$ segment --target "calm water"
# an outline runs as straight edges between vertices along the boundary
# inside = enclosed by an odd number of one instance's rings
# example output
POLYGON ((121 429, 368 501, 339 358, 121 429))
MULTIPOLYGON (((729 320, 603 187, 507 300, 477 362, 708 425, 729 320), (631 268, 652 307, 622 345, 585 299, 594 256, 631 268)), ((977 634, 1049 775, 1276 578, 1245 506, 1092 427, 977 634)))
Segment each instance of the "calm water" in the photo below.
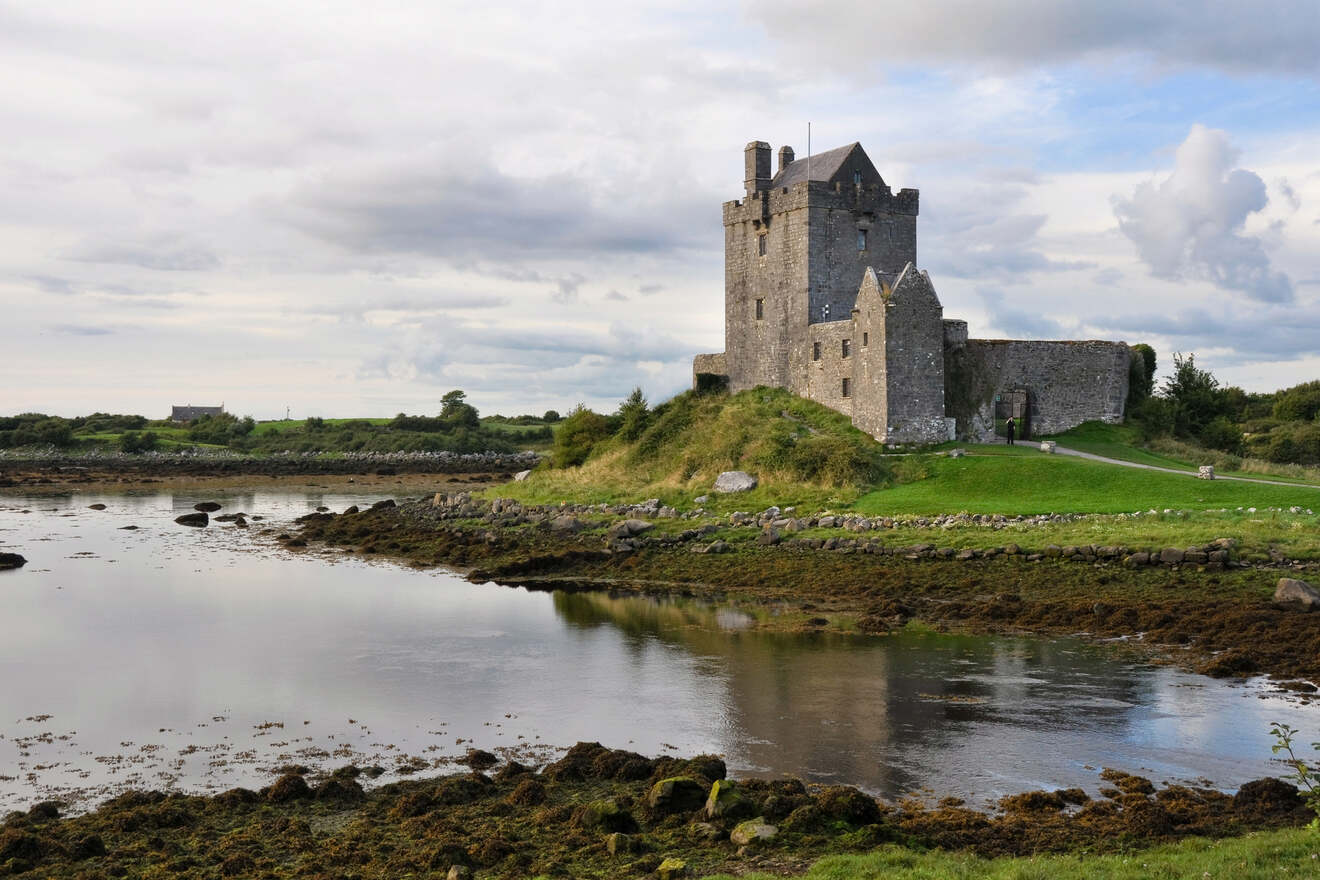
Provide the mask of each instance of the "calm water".
POLYGON ((1320 728, 1320 708, 1285 701, 1260 684, 1239 685, 1118 660, 1081 641, 905 635, 881 639, 748 632, 746 614, 690 602, 527 591, 356 559, 337 551, 294 554, 278 549, 262 530, 325 504, 335 510, 375 497, 259 493, 246 494, 34 497, 0 496, 0 548, 22 551, 30 564, 0 577, 0 812, 55 794, 96 799, 126 785, 207 790, 264 784, 279 765, 379 764, 391 780, 412 767, 435 773, 472 744, 529 760, 545 760, 580 739, 652 754, 717 752, 738 772, 854 783, 889 798, 916 791, 981 800, 1031 788, 1097 787, 1099 768, 1110 766, 1164 780, 1208 780, 1225 789, 1271 772, 1268 727, 1277 718, 1313 734, 1320 728), (174 525, 173 517, 210 498, 266 519, 245 531, 219 524, 198 530, 174 525))

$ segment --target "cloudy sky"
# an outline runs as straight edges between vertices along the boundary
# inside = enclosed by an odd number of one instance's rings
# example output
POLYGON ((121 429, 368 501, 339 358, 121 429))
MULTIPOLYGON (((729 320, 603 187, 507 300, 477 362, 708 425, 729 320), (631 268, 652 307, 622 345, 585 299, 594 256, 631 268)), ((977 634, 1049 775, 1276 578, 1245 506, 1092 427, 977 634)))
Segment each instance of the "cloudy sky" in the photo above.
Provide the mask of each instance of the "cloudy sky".
POLYGON ((931 273, 948 315, 968 318, 974 336, 1119 339, 1154 344, 1166 366, 1173 351, 1193 352, 1224 381, 1263 391, 1320 376, 1320 8, 1311 0, 1248 3, 1062 0, 879 2, 827 0, 565 3, 228 0, 224 3, 0 1, 0 58, 9 86, 0 91, 0 412, 109 410, 164 415, 172 403, 217 404, 260 418, 433 412, 446 389, 464 388, 483 413, 564 410, 579 401, 610 409, 636 384, 660 400, 688 384, 692 354, 723 349, 721 202, 742 194, 742 146, 755 138, 804 150, 808 119, 816 151, 860 140, 889 184, 922 190, 918 259, 931 273))

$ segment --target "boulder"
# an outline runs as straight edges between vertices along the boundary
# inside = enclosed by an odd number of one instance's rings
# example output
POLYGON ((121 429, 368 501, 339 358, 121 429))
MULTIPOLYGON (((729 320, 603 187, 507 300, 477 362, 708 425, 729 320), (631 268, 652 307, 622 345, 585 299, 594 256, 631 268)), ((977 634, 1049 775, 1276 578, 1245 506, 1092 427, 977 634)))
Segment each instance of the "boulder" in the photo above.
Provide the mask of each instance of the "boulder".
POLYGON ((1159 559, 1161 563, 1168 564, 1178 564, 1183 562, 1185 557, 1185 551, 1177 548, 1163 548, 1159 554, 1159 559))
POLYGON ((731 842, 739 846, 745 846, 770 840, 776 836, 778 832, 777 827, 767 823, 763 817, 759 817, 741 823, 734 828, 730 835, 731 842))
POLYGON ((684 860, 674 857, 666 857, 655 870, 656 876, 659 880, 673 880, 688 876, 687 864, 684 860))
POLYGON ((576 533, 581 531, 585 528, 585 524, 574 516, 565 514, 556 517, 551 521, 550 526, 552 530, 557 532, 576 533))
POLYGON ((628 832, 636 830, 636 823, 632 816, 612 798, 591 802, 581 807, 574 813, 573 824, 585 829, 595 829, 611 832, 628 832))
POLYGON ((100 511, 104 511, 107 506, 103 503, 93 503, 95 504, 88 505, 88 509, 100 511))
POLYGON ((26 564, 27 560, 20 554, 8 552, 0 552, 0 570, 9 570, 19 568, 26 564))
POLYGON ((175 522, 179 524, 194 527, 204 527, 208 525, 209 521, 209 517, 207 513, 203 512, 184 514, 176 518, 175 522))
POLYGON ((612 856, 621 856, 641 852, 644 848, 642 840, 636 836, 621 832, 613 832, 606 839, 606 849, 612 856))
POLYGON ((773 527, 767 526, 756 539, 756 544, 767 546, 772 546, 780 543, 781 536, 779 531, 773 527))
POLYGON ((758 812, 754 804, 742 795, 733 781, 725 779, 715 781, 712 785, 705 806, 705 817, 709 820, 725 819, 730 820, 749 818, 758 812))
POLYGON ((532 471, 530 470, 523 470, 516 473, 513 478, 515 482, 524 482, 531 475, 532 471))
POLYGON ((397 507, 396 502, 392 499, 384 499, 371 505, 371 510, 378 510, 397 507))
POLYGON ((1215 476, 1214 467, 1210 465, 1203 465, 1198 467, 1198 478, 1205 480, 1214 480, 1215 476))
POLYGON ((965 456, 966 454, 965 450, 961 448, 955 448, 948 451, 947 456, 950 458, 960 458, 965 456))
POLYGON ((456 864, 450 867, 446 875, 446 880, 469 880, 472 876, 471 870, 468 866, 456 864))
POLYGON ((1056 442, 1054 441, 1045 440, 1040 442, 1040 452, 1048 454, 1055 454, 1056 450, 1056 442))
POLYGON ((222 506, 220 503, 209 501, 207 502, 201 502, 194 505, 194 510, 196 511, 208 513, 220 510, 222 506))
POLYGON ((684 776, 679 776, 660 780, 653 785, 647 796, 647 805, 655 814, 685 813, 701 808, 707 797, 705 786, 695 778, 684 776))
POLYGON ((645 520, 630 518, 617 523, 610 528, 607 534, 609 538, 624 538, 636 536, 654 528, 654 524, 645 520))
POLYGON ((712 489, 716 492, 724 494, 748 491, 757 488, 758 482, 756 477, 742 471, 728 471, 719 474, 712 489))
POLYGON ((1275 603, 1305 611, 1311 611, 1320 606, 1320 593, 1306 581, 1285 577, 1278 580, 1274 597, 1275 603))

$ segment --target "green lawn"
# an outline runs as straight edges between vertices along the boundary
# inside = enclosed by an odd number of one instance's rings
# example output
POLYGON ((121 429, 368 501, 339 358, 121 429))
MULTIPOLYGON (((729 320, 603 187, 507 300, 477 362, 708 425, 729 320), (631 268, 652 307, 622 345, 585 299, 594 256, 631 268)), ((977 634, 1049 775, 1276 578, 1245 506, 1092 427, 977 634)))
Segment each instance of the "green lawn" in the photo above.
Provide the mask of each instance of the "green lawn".
MULTIPOLYGON (((286 431, 293 428, 303 428, 306 423, 306 419, 290 419, 286 420, 265 421, 257 423, 254 432, 259 435, 276 431, 286 431)), ((332 418, 323 420, 326 426, 340 425, 350 422, 364 422, 374 425, 384 425, 390 422, 392 418, 332 418)))
MULTIPOLYGON (((1260 880, 1264 878, 1320 876, 1320 834, 1307 829, 1292 829, 1217 840, 1193 839, 1175 844, 1119 854, 1091 856, 1059 855, 989 859, 961 853, 920 852, 889 845, 867 855, 827 857, 816 863, 804 876, 810 880, 1055 880, 1059 878, 1087 878, 1091 880, 1169 880, 1185 878, 1221 878, 1225 880, 1260 880)), ((756 873, 740 875, 739 880, 769 880, 777 875, 756 873)), ((706 880, 735 880, 731 875, 717 875, 706 880)))
MULTIPOLYGON (((1109 425, 1097 422, 1089 422, 1052 438, 1064 447, 1119 460, 1192 472, 1207 461, 1195 462, 1146 449, 1141 446, 1137 430, 1128 425, 1109 425)), ((1313 481, 1282 473, 1274 473, 1267 465, 1258 471, 1216 470, 1220 475, 1273 480, 1313 486, 1313 481)), ((1028 448, 1037 448, 1036 444, 1028 442, 1028 448)))
POLYGON ((869 514, 930 514, 952 512, 1018 514, 1063 513, 1116 513, 1150 510, 1255 507, 1286 507, 1320 508, 1320 489, 1308 486, 1273 486, 1223 480, 1205 481, 1179 475, 1130 468, 1058 455, 1046 455, 1027 448, 1027 453, 972 454, 962 458, 932 457, 927 462, 928 478, 863 494, 852 507, 869 514))

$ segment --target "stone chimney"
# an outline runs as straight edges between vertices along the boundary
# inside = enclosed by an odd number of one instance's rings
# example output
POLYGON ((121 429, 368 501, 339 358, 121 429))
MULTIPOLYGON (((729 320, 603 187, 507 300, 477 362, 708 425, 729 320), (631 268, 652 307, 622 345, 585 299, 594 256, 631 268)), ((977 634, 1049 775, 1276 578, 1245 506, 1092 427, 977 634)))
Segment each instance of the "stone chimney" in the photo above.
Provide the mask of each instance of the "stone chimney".
POLYGON ((793 162, 795 157, 794 151, 791 146, 785 145, 778 150, 778 165, 777 172, 782 172, 785 167, 793 162))
POLYGON ((759 141, 749 142, 745 149, 745 183, 746 191, 749 196, 756 192, 768 189, 771 178, 771 148, 768 143, 759 141))

